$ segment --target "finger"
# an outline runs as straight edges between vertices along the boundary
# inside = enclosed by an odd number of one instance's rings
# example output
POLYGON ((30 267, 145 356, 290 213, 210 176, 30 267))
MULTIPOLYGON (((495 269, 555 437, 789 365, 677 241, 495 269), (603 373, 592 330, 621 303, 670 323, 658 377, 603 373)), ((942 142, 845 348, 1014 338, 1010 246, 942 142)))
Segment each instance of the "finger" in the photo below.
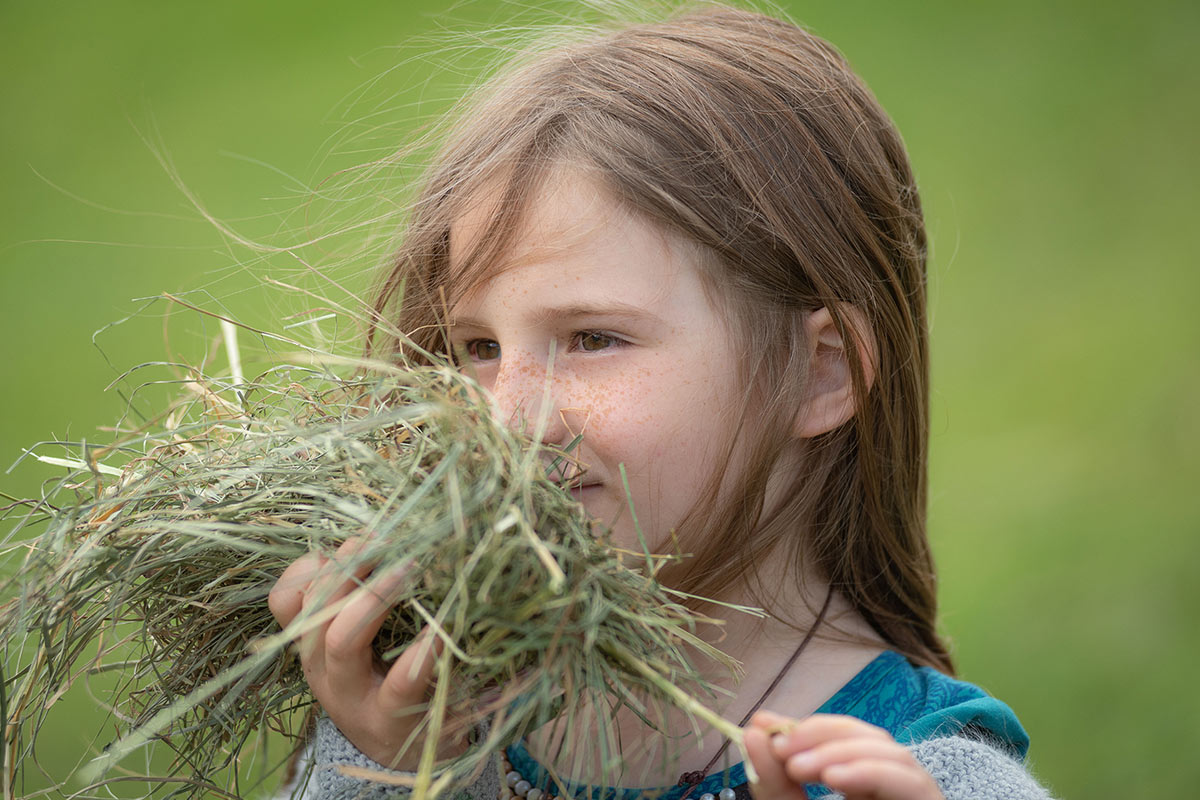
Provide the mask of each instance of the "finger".
POLYGON ((400 655, 389 669, 378 691, 377 702, 381 709, 393 713, 412 708, 423 702, 431 682, 436 665, 444 646, 432 629, 426 626, 400 655))
POLYGON ((915 764, 910 766, 891 761, 862 760, 830 766, 822 774, 820 781, 832 789, 842 792, 848 800, 944 800, 944 796, 930 774, 915 764))
POLYGON ((271 589, 268 595, 268 606, 281 628, 286 628, 302 609, 304 596, 324 559, 318 553, 308 553, 294 561, 285 569, 271 589))
POLYGON ((314 578, 308 596, 312 601, 319 602, 326 606, 344 597, 372 571, 373 563, 359 557, 365 547, 366 541, 363 537, 351 537, 341 544, 331 557, 326 559, 321 570, 314 578))
POLYGON ((744 735, 744 745, 758 776, 757 782, 752 789, 754 797, 758 800, 807 800, 807 795, 802 785, 791 781, 785 773, 782 762, 771 754, 768 732, 756 727, 747 728, 744 735))
POLYGON ((770 736, 791 730, 799 721, 794 718, 785 716, 766 710, 759 710, 754 713, 749 722, 749 726, 762 730, 770 736))
POLYGON ((330 623, 324 635, 327 667, 331 669, 343 664, 350 666, 371 669, 374 663, 372 644, 383 623, 393 608, 399 592, 404 585, 412 565, 408 562, 374 575, 367 583, 353 590, 347 598, 345 606, 330 623))
POLYGON ((806 718, 798 722, 788 730, 772 737, 771 742, 775 755, 780 758, 786 758, 797 753, 808 750, 833 740, 852 738, 878 739, 887 742, 895 741, 887 731, 853 717, 842 715, 817 714, 806 718))
MULTIPOLYGON (((332 558, 325 560, 303 597, 303 608, 332 610, 360 586, 373 569, 372 562, 355 558, 361 550, 365 540, 356 536, 342 544, 332 558)), ((336 608, 336 613, 329 619, 305 632, 301 639, 301 658, 306 671, 322 671, 326 657, 325 637, 329 627, 342 611, 336 608)))
POLYGON ((907 749, 892 740, 887 741, 874 738, 837 739, 788 757, 784 763, 785 772, 791 780, 802 782, 816 782, 827 768, 833 765, 850 763, 862 760, 890 761, 917 769, 917 764, 907 749))

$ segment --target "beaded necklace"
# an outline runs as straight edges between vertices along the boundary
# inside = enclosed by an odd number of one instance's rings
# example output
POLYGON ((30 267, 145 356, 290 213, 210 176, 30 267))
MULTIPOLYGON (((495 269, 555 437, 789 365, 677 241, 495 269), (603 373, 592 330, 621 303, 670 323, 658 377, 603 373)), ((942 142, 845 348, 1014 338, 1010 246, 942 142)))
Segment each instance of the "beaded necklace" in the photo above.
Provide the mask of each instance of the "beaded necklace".
MULTIPOLYGON (((499 800, 560 800, 558 795, 534 786, 517 771, 509 760, 506 753, 501 750, 501 764, 504 777, 500 787, 499 800)), ((815 620, 796 649, 788 659, 765 691, 740 721, 739 727, 744 727, 751 717, 762 705, 778 685, 808 645, 826 616, 832 601, 833 591, 831 587, 815 620)), ((688 788, 678 800, 687 800, 696 787, 707 777, 708 773, 727 751, 731 741, 727 738, 718 751, 702 770, 682 773, 676 785, 688 788)), ((707 792, 699 796, 698 800, 738 800, 738 793, 732 787, 724 787, 716 795, 707 792)))

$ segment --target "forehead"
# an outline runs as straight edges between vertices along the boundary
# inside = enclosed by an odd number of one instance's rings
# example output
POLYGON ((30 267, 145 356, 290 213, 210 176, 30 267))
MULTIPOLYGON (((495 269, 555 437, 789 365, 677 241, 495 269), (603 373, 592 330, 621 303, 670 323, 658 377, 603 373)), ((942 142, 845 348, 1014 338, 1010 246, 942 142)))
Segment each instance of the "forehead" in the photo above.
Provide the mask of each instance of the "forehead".
POLYGON ((590 253, 599 257, 614 247, 613 231, 636 230, 640 249, 663 264, 679 260, 693 260, 683 242, 614 198, 595 173, 574 166, 558 166, 538 178, 510 176, 508 180, 493 179, 482 186, 453 218, 449 227, 448 256, 448 299, 452 304, 496 276, 528 264, 554 262, 566 264, 590 253))
POLYGON ((565 249, 584 240, 598 227, 610 223, 614 215, 623 212, 602 190, 595 180, 578 171, 556 170, 539 181, 519 186, 515 192, 497 180, 484 184, 450 226, 449 253, 451 264, 460 268, 488 248, 489 244, 504 244, 501 252, 491 254, 493 259, 501 262, 494 267, 501 270, 510 262, 532 257, 553 255, 556 248, 565 249))

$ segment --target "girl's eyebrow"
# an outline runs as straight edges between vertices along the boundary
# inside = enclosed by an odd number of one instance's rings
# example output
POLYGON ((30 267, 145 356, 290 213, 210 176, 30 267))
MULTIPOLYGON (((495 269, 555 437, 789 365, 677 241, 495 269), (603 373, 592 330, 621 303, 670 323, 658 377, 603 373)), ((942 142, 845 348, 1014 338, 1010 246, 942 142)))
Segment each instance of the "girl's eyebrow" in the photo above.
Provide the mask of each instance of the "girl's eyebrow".
POLYGON ((618 301, 613 301, 600 304, 574 304, 565 306, 540 309, 536 315, 539 319, 552 322, 589 317, 612 317, 634 319, 657 318, 656 314, 646 307, 630 304, 618 301))
MULTIPOLYGON (((562 306, 538 308, 529 315, 540 323, 559 323, 572 320, 599 317, 620 319, 626 321, 657 321, 660 317, 648 308, 618 301, 599 304, 574 304, 562 306)), ((451 315, 450 324, 455 326, 472 327, 488 327, 485 323, 470 317, 451 315)))

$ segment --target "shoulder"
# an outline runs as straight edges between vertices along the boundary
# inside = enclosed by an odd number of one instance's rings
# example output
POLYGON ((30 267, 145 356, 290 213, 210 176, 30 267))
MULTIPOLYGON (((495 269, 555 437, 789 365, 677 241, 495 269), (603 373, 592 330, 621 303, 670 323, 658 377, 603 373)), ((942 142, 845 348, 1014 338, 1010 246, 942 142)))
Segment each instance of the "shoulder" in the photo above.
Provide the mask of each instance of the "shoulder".
POLYGON ((1029 747, 1029 737, 1012 708, 973 684, 949 677, 929 667, 913 668, 924 698, 922 703, 914 709, 914 715, 903 731, 904 742, 917 742, 964 733, 969 738, 985 739, 1011 756, 1024 759, 1029 747))
POLYGON ((1030 774, 1021 762, 998 750, 986 742, 964 736, 949 736, 929 739, 910 745, 911 750, 918 761, 935 779, 947 800, 1050 800, 1051 796, 1030 774))
POLYGON ((901 654, 889 650, 880 655, 850 681, 819 710, 825 713, 849 714, 883 728, 903 744, 913 744, 928 740, 962 735, 987 741, 1006 754, 1016 758, 1024 758, 1029 746, 1029 737, 1011 708, 976 685, 950 677, 931 668, 914 666, 901 654))

